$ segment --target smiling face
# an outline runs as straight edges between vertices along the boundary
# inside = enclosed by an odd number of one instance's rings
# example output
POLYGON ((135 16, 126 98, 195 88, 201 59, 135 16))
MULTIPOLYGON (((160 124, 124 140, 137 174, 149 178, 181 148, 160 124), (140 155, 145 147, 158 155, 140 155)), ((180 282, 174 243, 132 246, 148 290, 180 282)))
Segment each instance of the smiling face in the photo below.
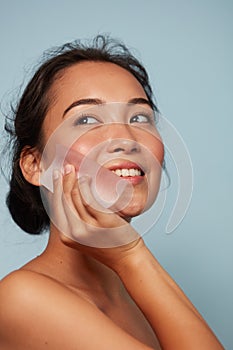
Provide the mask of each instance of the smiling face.
POLYGON ((69 143, 71 149, 89 157, 99 164, 127 180, 133 187, 132 198, 126 207, 120 211, 120 215, 128 218, 138 215, 144 210, 146 205, 151 205, 156 196, 159 186, 161 167, 163 161, 164 151, 163 145, 155 126, 153 116, 154 116, 143 87, 131 73, 115 64, 103 62, 83 62, 66 69, 61 77, 54 82, 51 92, 54 97, 54 101, 46 116, 43 126, 44 141, 47 143, 56 129, 61 129, 62 124, 70 125, 70 132, 65 139, 60 138, 60 142, 64 144, 69 143), (75 137, 73 143, 69 141, 73 131, 75 129, 75 137), (148 193, 150 198, 148 202, 148 193))

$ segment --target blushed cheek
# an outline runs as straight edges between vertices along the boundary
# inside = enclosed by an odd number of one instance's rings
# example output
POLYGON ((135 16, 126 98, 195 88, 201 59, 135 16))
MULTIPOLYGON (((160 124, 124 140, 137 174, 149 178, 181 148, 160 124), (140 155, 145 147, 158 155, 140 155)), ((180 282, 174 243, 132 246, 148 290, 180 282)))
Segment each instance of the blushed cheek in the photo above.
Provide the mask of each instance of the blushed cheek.
POLYGON ((162 166, 164 159, 164 146, 162 141, 156 137, 151 136, 147 136, 147 138, 144 138, 143 142, 141 142, 141 143, 145 149, 147 149, 150 154, 153 155, 154 158, 156 162, 162 166))
POLYGON ((86 143, 78 142, 79 141, 75 142, 72 146, 71 149, 77 152, 79 152, 84 155, 88 154, 89 153, 92 148, 93 150, 94 144, 90 143, 91 142, 86 143))
POLYGON ((107 138, 105 133, 101 131, 99 127, 96 127, 83 133, 83 135, 79 136, 77 140, 72 144, 71 148, 76 151, 82 153, 83 155, 87 155, 93 152, 100 147, 97 146, 104 142, 107 138))
POLYGON ((142 146, 142 149, 147 150, 149 154, 153 155, 156 161, 157 162, 161 165, 162 165, 164 158, 164 147, 162 139, 159 133, 155 127, 149 128, 147 127, 149 126, 144 126, 138 127, 140 126, 133 127, 134 131, 135 140, 137 140, 138 144, 142 146))
POLYGON ((159 162, 161 166, 163 164, 164 158, 164 146, 162 142, 158 141, 157 146, 154 151, 155 152, 151 151, 155 154, 155 156, 159 162))
POLYGON ((148 144, 148 148, 150 151, 154 156, 159 163, 161 165, 162 165, 164 158, 164 145, 161 138, 159 134, 155 134, 157 135, 148 135, 148 138, 146 139, 148 144))
POLYGON ((89 157, 93 160, 97 161, 100 150, 99 144, 100 146, 101 142, 97 144, 96 140, 88 138, 86 139, 88 140, 79 140, 73 143, 73 144, 70 149, 81 154, 85 157, 89 157))

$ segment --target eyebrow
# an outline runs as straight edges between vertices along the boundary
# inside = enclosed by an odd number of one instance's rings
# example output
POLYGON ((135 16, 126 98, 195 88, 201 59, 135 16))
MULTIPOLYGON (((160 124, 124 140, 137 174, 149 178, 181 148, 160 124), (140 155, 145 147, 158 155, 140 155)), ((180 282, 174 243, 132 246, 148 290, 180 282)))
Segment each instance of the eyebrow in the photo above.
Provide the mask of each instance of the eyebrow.
MULTIPOLYGON (((103 100, 96 98, 84 98, 86 99, 81 99, 73 102, 71 105, 66 108, 63 114, 63 118, 71 109, 77 106, 84 105, 99 105, 107 103, 103 100)), ((134 98, 130 99, 127 103, 138 104, 145 104, 149 106, 149 107, 153 109, 151 104, 149 100, 139 97, 141 98, 134 98)))

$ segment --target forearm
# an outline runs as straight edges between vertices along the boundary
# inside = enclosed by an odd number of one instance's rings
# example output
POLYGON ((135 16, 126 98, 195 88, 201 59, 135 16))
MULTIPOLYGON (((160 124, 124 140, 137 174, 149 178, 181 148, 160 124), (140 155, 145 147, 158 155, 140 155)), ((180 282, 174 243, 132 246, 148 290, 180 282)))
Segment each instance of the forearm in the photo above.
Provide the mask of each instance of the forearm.
POLYGON ((67 226, 71 228, 71 237, 61 236, 64 243, 75 247, 85 254, 89 255, 115 271, 121 279, 129 293, 149 322, 159 340, 163 350, 223 350, 223 348, 198 312, 181 290, 164 270, 146 247, 134 229, 123 219, 114 213, 104 212, 98 203, 93 199, 88 181, 84 178, 77 183, 74 170, 71 176, 66 175, 62 187, 60 181, 54 183, 54 188, 57 217, 61 216, 67 220, 67 226), (105 234, 105 242, 114 242, 113 248, 99 248, 87 244, 79 244, 79 237, 87 237, 86 243, 89 243, 89 237, 95 241, 97 233, 105 234), (136 239, 127 244, 115 244, 121 242, 122 237, 126 237, 127 243, 130 236, 136 239), (77 218, 73 214, 78 210, 85 219, 85 223, 77 213, 77 218), (61 205, 59 199, 64 190, 65 198, 61 205), (80 201, 81 193, 85 193, 85 203, 80 201), (71 207, 63 207, 64 203, 68 203, 71 207), (87 203, 94 203, 97 209, 87 203), (77 235, 77 241, 72 238, 77 235))
POLYGON ((171 278, 145 246, 143 246, 137 255, 131 255, 122 261, 121 265, 117 271, 125 286, 131 296, 142 311, 154 330, 164 350, 188 350, 203 350, 221 350, 223 348, 204 320, 183 292, 171 278))

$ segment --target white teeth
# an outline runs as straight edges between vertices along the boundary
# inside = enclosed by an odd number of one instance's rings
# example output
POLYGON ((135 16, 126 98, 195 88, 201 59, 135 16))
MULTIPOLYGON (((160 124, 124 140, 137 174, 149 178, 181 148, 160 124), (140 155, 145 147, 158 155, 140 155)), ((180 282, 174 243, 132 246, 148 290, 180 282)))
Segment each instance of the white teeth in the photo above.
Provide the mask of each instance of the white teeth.
POLYGON ((125 177, 125 176, 129 176, 129 170, 127 169, 122 169, 121 172, 122 172, 122 176, 125 177))
POLYGON ((122 174, 120 169, 117 169, 114 171, 116 175, 121 176, 122 174))
POLYGON ((111 171, 115 173, 115 174, 119 176, 125 177, 132 176, 130 177, 137 176, 141 176, 142 173, 141 170, 137 169, 116 169, 111 171))
POLYGON ((131 176, 135 176, 135 175, 137 171, 136 169, 129 169, 129 175, 131 176))

